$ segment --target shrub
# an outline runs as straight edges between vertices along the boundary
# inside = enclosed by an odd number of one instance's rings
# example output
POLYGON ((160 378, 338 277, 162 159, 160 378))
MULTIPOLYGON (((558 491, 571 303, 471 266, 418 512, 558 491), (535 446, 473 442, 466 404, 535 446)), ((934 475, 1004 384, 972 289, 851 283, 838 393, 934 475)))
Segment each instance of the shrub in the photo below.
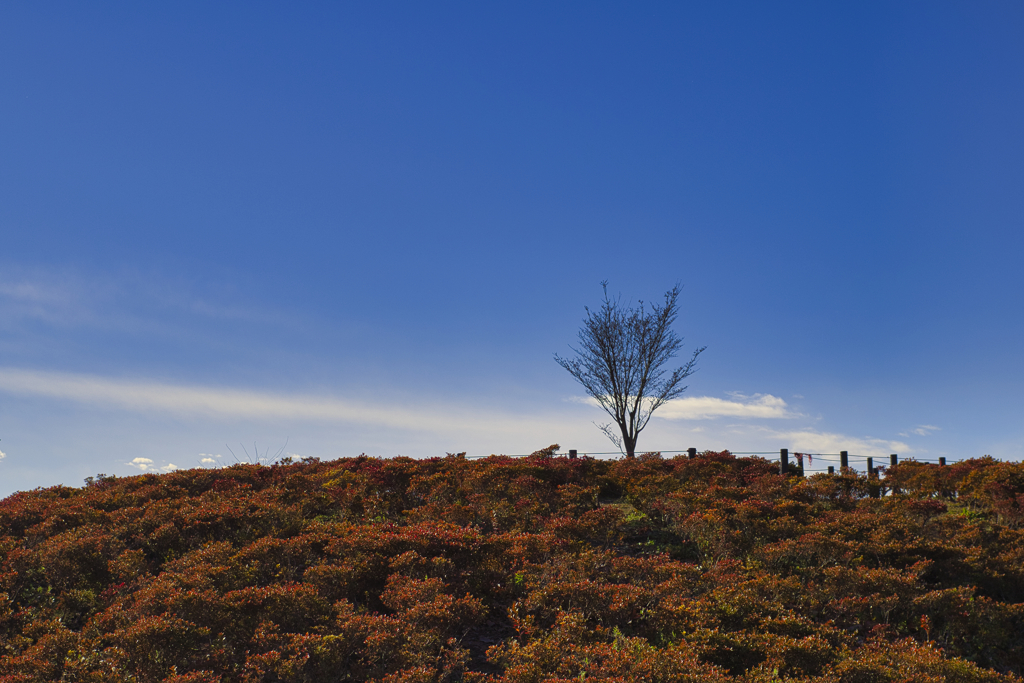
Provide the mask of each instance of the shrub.
POLYGON ((781 477, 774 462, 711 452, 692 458, 649 455, 619 462, 558 458, 551 447, 526 458, 345 459, 95 479, 81 489, 62 487, 18 493, 0 502, 0 683, 66 680, 192 683, 363 681, 502 682, 603 680, 616 681, 1019 681, 1024 659, 1024 466, 983 458, 945 467, 907 462, 890 469, 879 485, 855 474, 781 477))

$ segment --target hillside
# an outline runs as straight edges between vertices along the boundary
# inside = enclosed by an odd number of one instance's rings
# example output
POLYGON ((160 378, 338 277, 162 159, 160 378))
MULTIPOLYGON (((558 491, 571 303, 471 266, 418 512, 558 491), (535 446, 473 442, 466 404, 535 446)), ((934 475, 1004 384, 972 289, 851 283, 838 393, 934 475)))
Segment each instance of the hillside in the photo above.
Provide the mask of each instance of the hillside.
POLYGON ((0 682, 59 681, 409 681, 641 680, 646 681, 1020 681, 1024 655, 1024 465, 980 459, 945 467, 905 462, 890 470, 881 483, 856 476, 780 477, 775 462, 708 452, 694 459, 568 460, 543 450, 528 458, 347 459, 95 479, 82 489, 59 487, 22 492, 0 501, 0 682))

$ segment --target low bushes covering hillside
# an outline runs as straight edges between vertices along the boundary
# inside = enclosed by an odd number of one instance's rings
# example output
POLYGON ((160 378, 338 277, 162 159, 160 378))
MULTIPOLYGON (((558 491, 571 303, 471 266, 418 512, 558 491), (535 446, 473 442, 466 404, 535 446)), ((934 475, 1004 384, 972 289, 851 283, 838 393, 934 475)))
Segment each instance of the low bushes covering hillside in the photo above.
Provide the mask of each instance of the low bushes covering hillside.
POLYGON ((688 458, 605 461, 551 457, 548 448, 528 458, 353 459, 101 478, 80 489, 63 487, 19 493, 0 502, 0 681, 162 681, 178 683, 224 681, 685 681, 1019 681, 1024 661, 1024 465, 981 459, 945 467, 904 462, 879 481, 856 476, 781 477, 775 463, 712 452, 688 458))

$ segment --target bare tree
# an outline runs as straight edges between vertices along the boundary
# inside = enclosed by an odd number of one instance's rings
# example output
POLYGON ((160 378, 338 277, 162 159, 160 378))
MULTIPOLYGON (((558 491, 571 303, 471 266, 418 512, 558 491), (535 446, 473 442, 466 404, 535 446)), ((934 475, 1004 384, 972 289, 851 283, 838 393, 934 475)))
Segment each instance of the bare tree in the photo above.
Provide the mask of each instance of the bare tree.
POLYGON ((578 334, 580 348, 570 347, 576 353, 576 358, 564 358, 556 354, 554 359, 568 371, 613 419, 615 424, 597 425, 628 458, 634 457, 638 435, 646 426, 653 412, 666 402, 681 395, 687 389, 681 382, 694 372, 697 358, 706 347, 697 349, 687 363, 667 374, 666 364, 677 355, 682 346, 682 339, 671 329, 678 312, 677 299, 681 289, 678 283, 664 295, 664 305, 652 304, 649 313, 642 300, 637 308, 622 306, 619 300, 611 300, 603 281, 604 301, 599 311, 586 310, 587 315, 578 334))

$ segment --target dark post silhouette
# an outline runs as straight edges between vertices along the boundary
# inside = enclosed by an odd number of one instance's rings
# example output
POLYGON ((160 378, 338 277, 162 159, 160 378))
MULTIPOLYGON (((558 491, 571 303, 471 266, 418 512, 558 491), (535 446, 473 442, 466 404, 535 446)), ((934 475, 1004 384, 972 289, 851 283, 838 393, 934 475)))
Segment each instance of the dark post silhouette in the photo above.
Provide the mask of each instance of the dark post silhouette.
POLYGON ((577 450, 573 449, 571 449, 570 448, 568 457, 571 459, 576 459, 577 457, 577 450))
POLYGON ((834 473, 834 466, 830 465, 828 467, 828 473, 829 475, 833 475, 834 473))
POLYGON ((946 464, 946 458, 944 457, 940 457, 939 460, 939 465, 941 466, 945 466, 946 464))
POLYGON ((880 498, 880 486, 877 481, 878 479, 878 470, 873 466, 873 457, 867 457, 867 476, 869 480, 869 494, 871 498, 880 498))
POLYGON ((895 467, 898 463, 898 459, 897 454, 891 454, 890 457, 890 465, 891 467, 895 467))
POLYGON ((696 457, 697 449, 692 447, 687 449, 687 454, 688 458, 692 459, 696 457))
POLYGON ((848 456, 848 451, 840 451, 840 471, 849 467, 848 456))
POLYGON ((788 466, 789 462, 788 455, 788 449, 780 449, 780 473, 784 476, 788 474, 788 466))

